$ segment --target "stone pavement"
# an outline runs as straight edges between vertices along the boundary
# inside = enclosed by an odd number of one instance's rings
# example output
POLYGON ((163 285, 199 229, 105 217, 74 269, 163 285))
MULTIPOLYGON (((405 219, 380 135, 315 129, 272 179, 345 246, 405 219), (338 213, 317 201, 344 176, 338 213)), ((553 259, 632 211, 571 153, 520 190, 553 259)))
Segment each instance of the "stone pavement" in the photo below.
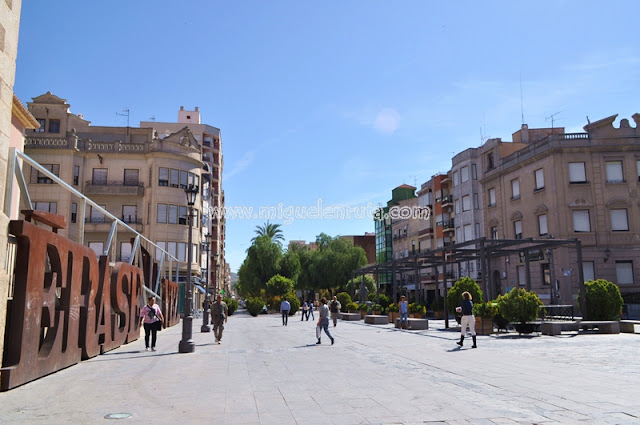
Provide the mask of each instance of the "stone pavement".
POLYGON ((145 352, 143 338, 115 350, 7 392, 0 393, 0 424, 82 424, 130 422, 160 424, 301 424, 305 425, 358 424, 640 424, 640 334, 604 335, 592 334, 520 337, 513 333, 478 337, 478 350, 467 345, 460 350, 455 343, 460 333, 443 330, 443 321, 430 321, 431 330, 405 331, 386 326, 341 321, 330 329, 337 341, 333 347, 325 335, 321 345, 315 345, 315 323, 292 316, 287 327, 282 327, 280 315, 231 315, 221 345, 213 344, 213 333, 199 333, 201 320, 194 319, 195 354, 178 354, 181 324, 159 332, 158 352, 145 352), (104 418, 113 412, 132 415, 121 421, 104 418))

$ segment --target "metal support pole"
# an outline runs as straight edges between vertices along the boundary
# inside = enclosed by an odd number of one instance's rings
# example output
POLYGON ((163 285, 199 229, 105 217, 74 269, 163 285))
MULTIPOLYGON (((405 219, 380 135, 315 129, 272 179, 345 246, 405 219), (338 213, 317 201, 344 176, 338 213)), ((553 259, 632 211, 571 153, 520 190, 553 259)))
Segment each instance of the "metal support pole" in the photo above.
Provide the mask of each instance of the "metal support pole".
POLYGON ((449 325, 449 314, 447 308, 447 293, 448 295, 446 268, 446 252, 443 248, 442 255, 443 275, 444 307, 445 329, 448 329, 449 325))
POLYGON ((207 258, 206 261, 206 268, 205 291, 205 296, 203 308, 203 323, 201 327, 201 332, 207 333, 211 331, 209 324, 209 293, 208 289, 210 276, 209 272, 210 242, 210 234, 205 235, 206 240, 207 241, 203 242, 203 247, 206 253, 207 258))
POLYGON ((577 266, 578 270, 578 283, 580 290, 580 296, 581 314, 583 320, 589 320, 586 306, 586 288, 584 284, 583 260, 582 255, 582 247, 580 239, 576 239, 577 260, 578 264, 577 266))
POLYGON ((192 294, 191 267, 193 259, 192 235, 193 217, 193 208, 195 196, 198 192, 198 188, 190 185, 185 189, 188 199, 188 234, 187 257, 187 271, 185 287, 185 297, 182 327, 182 339, 179 344, 179 353, 191 353, 195 351, 195 343, 192 337, 192 325, 193 321, 192 310, 192 294))

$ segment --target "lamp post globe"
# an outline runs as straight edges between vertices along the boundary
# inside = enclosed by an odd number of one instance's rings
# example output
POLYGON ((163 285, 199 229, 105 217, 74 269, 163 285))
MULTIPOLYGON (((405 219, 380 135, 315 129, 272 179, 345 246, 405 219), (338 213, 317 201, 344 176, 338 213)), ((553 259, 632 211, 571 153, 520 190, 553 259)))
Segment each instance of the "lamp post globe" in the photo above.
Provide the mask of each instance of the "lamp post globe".
POLYGON ((179 353, 190 353, 195 351, 195 343, 192 337, 192 325, 193 321, 192 310, 192 292, 191 269, 193 258, 192 236, 193 218, 193 209, 199 190, 198 186, 191 184, 185 188, 187 200, 188 212, 188 233, 187 256, 187 266, 185 288, 185 295, 182 328, 182 338, 179 344, 179 353))

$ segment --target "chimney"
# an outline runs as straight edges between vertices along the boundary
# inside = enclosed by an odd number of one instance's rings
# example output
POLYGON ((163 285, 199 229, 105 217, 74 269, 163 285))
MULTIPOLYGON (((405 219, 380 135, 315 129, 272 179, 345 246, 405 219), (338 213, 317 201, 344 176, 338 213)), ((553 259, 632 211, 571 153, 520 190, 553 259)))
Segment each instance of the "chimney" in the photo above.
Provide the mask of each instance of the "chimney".
POLYGON ((528 125, 526 124, 522 124, 521 129, 521 139, 522 143, 524 143, 528 144, 529 142, 529 138, 528 125))

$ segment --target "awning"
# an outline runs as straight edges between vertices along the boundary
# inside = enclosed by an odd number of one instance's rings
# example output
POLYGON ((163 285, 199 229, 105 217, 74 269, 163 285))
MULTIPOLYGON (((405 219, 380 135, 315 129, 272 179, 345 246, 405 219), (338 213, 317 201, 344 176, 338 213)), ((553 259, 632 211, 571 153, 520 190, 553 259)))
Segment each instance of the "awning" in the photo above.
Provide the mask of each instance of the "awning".
POLYGON ((205 289, 201 286, 197 284, 193 284, 194 287, 202 293, 206 293, 205 289))

